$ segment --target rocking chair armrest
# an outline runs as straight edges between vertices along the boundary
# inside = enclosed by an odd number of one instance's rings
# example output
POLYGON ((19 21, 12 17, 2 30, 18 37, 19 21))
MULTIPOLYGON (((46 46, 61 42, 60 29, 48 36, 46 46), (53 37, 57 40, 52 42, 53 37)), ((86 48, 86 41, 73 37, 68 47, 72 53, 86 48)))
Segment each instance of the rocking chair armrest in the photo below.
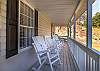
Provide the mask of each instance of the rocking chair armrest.
POLYGON ((56 47, 52 47, 48 48, 49 52, 50 51, 57 49, 56 47))
POLYGON ((48 52, 48 50, 45 50, 43 51, 36 52, 39 54, 48 52))

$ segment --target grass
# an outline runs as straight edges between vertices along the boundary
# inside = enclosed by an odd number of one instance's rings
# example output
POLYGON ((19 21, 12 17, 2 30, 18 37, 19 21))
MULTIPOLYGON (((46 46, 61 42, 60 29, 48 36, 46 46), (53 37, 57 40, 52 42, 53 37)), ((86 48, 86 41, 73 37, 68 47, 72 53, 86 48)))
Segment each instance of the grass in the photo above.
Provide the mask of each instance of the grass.
POLYGON ((93 28, 92 31, 92 35, 93 39, 92 37, 92 44, 93 42, 92 46, 93 48, 99 51, 100 51, 100 28, 93 28))

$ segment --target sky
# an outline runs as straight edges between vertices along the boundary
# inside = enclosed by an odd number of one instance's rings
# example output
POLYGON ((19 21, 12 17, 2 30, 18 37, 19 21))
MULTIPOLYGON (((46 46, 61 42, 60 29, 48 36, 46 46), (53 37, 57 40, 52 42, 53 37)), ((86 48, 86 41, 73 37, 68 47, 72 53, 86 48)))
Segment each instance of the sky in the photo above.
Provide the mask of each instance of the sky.
POLYGON ((100 0, 96 0, 92 5, 92 16, 93 16, 97 13, 95 12, 100 12, 100 0))

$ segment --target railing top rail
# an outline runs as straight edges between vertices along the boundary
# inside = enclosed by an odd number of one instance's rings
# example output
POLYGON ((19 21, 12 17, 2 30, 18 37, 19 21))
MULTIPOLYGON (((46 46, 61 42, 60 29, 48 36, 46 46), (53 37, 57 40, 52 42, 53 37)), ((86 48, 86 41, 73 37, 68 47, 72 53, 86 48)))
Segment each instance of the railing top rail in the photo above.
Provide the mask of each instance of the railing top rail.
POLYGON ((85 53, 86 51, 86 55, 87 54, 92 58, 97 61, 99 60, 100 56, 100 52, 95 50, 96 49, 90 48, 88 48, 75 40, 71 38, 68 38, 68 40, 70 40, 78 46, 81 48, 79 49, 82 49, 85 53))
POLYGON ((61 37, 69 37, 67 36, 58 36, 61 37))

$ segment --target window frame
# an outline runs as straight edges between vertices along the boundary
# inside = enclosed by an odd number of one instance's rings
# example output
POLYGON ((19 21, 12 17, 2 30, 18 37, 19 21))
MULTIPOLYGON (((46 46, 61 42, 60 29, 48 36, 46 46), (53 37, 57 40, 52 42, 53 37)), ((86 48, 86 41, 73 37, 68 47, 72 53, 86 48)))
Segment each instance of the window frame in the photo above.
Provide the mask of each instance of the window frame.
MULTIPOLYGON (((35 29, 35 21, 34 23, 35 17, 35 9, 26 2, 21 0, 19 0, 19 7, 18 20, 18 53, 22 52, 30 48, 31 48, 31 46, 27 46, 27 47, 21 49, 20 44, 21 44, 20 41, 20 37, 21 39, 20 34, 20 30, 21 32, 20 28, 23 27, 21 28, 26 28, 26 32, 30 29, 31 30, 33 31, 33 35, 35 30, 34 27, 35 29), (25 19, 25 15, 27 18, 28 20, 30 18, 30 21, 33 22, 33 26, 27 25, 22 25, 20 22, 20 15, 23 15, 25 19), (31 16, 27 11, 27 15, 26 15, 20 12, 22 11, 20 11, 21 5, 21 1, 24 5, 25 3, 24 7, 25 9, 25 4, 28 8, 29 6, 29 10, 30 8, 33 12, 32 11, 33 15, 32 13, 33 16, 31 16), (31 17, 29 17, 30 15, 31 17)), ((28 39, 28 35, 26 33, 27 36, 28 39)), ((27 43, 27 42, 28 41, 24 42, 27 43)), ((25 11, 24 12, 25 14, 25 11)), ((24 36, 23 37, 24 39, 24 36)), ((23 44, 24 44, 24 43, 23 42, 23 44)), ((32 32, 31 32, 31 33, 32 33, 32 32)))

